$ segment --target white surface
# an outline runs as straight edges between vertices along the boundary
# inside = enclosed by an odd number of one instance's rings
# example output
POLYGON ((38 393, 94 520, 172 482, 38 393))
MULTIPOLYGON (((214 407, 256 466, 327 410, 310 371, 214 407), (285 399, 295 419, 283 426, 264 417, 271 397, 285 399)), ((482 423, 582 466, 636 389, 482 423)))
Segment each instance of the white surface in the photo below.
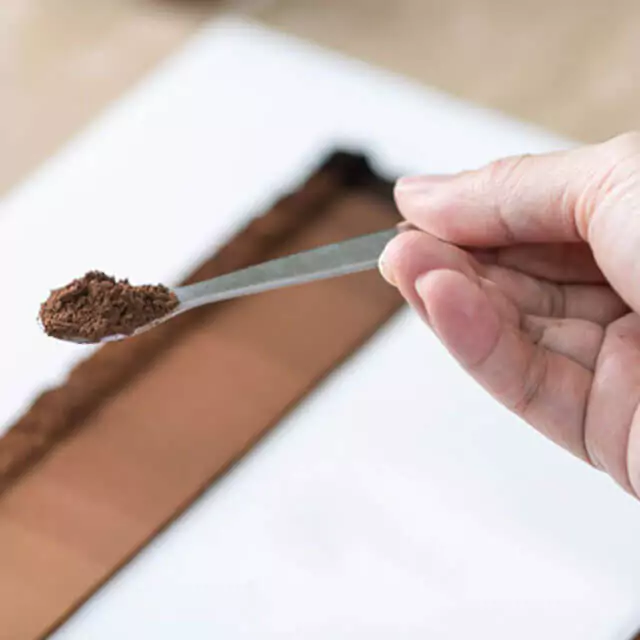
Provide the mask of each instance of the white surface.
MULTIPOLYGON (((476 389, 413 316, 407 312, 343 368, 237 468, 131 564, 57 634, 59 640, 129 638, 442 638, 621 639, 640 617, 640 507, 605 478, 560 451, 514 419, 476 389)), ((0 424, 7 424, 43 385, 60 380, 72 362, 87 355, 85 350, 44 339, 32 319, 46 290, 94 266, 139 281, 174 280, 233 232, 249 211, 260 209, 302 177, 320 158, 319 149, 346 144, 371 151, 382 168, 395 172, 447 171, 474 166, 504 154, 541 151, 562 146, 557 139, 355 63, 243 23, 225 19, 211 25, 155 75, 116 106, 0 205, 0 270, 3 288, 14 301, 0 333, 0 424), (144 232, 152 219, 159 223, 151 242, 144 232)))

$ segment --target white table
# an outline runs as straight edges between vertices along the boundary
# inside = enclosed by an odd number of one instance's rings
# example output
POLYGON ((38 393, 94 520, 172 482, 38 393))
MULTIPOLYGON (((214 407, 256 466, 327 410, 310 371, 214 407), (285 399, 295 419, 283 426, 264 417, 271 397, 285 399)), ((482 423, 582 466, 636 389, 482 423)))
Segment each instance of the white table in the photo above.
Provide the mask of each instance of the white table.
MULTIPOLYGON (((605 478, 554 447, 491 401, 469 381, 416 318, 407 311, 290 416, 283 425, 95 597, 55 636, 61 640, 129 638, 225 638, 386 639, 390 638, 622 640, 640 620, 640 506, 605 478)), ((181 52, 116 105, 0 204, 0 275, 10 306, 0 336, 0 425, 10 422, 44 384, 59 382, 70 365, 87 351, 44 339, 32 319, 46 290, 93 267, 128 276, 135 281, 175 281, 238 227, 249 212, 258 211, 304 176, 327 148, 344 145, 370 151, 381 169, 391 172, 448 171, 475 166, 500 155, 554 149, 566 143, 533 128, 475 108, 381 72, 229 17, 212 23, 181 52), (161 220, 154 243, 142 253, 135 248, 150 220, 161 220)))

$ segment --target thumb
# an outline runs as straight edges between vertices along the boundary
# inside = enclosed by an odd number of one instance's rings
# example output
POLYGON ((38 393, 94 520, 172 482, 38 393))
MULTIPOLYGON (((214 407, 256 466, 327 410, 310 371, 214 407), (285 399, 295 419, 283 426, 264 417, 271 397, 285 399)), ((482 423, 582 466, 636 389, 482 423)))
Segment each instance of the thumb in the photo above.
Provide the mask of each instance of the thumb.
POLYGON ((405 218, 415 226, 449 243, 473 247, 496 247, 516 244, 586 242, 591 246, 596 262, 610 283, 633 309, 640 311, 640 200, 640 132, 620 136, 604 143, 551 154, 505 158, 480 169, 451 176, 428 176, 402 179, 397 183, 395 193, 398 206, 405 218))

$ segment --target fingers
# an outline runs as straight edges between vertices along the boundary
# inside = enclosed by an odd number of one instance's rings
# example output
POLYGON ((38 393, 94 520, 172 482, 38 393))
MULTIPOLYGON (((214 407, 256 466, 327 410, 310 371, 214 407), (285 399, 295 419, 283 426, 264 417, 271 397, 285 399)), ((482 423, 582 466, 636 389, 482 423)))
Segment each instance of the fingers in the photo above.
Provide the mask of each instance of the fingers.
POLYGON ((417 301, 414 283, 423 274, 436 269, 448 269, 459 270, 473 280, 484 279, 493 283, 522 313, 539 316, 579 318, 604 325, 626 313, 626 306, 610 288, 598 285, 555 285, 500 266, 480 264, 467 253, 456 247, 442 242, 426 234, 416 231, 409 231, 395 238, 389 245, 383 256, 382 267, 386 278, 397 283, 402 293, 412 304, 417 301))
MULTIPOLYGON (((583 438, 583 416, 592 377, 588 364, 592 364, 597 336, 591 326, 587 335, 583 334, 587 324, 573 325, 583 336, 572 335, 570 324, 554 325, 533 319, 522 320, 518 305, 509 296, 521 294, 525 288, 516 285, 511 293, 503 283, 480 275, 474 266, 481 267, 463 251, 421 232, 411 231, 403 234, 390 243, 383 257, 381 268, 434 330, 444 344, 463 366, 484 388, 505 405, 555 441, 584 459, 588 459, 583 438)), ((534 308, 536 304, 521 297, 517 303, 534 308)), ((529 278, 521 274, 515 274, 520 278, 529 278)))
POLYGON ((496 284, 502 292, 517 304, 522 313, 552 318, 571 318, 585 320, 605 326, 627 312, 627 306, 610 287, 602 285, 560 285, 532 277, 510 269, 490 265, 478 267, 483 276, 496 284))
POLYGON ((584 460, 588 460, 583 434, 583 417, 593 374, 579 363, 532 342, 524 333, 500 316, 483 287, 459 271, 435 270, 421 277, 416 284, 416 291, 434 330, 442 342, 468 372, 490 393, 502 403, 550 438, 584 460))
POLYGON ((418 231, 409 230, 399 235, 391 241, 385 250, 380 261, 380 269, 384 277, 398 288, 403 295, 422 315, 423 319, 428 320, 421 305, 414 285, 416 280, 423 274, 436 269, 450 269, 459 270, 471 277, 477 277, 466 253, 456 247, 448 245, 429 235, 418 231))
POLYGON ((463 251, 423 233, 412 231, 397 237, 389 246, 383 257, 383 268, 461 364, 488 392, 551 439, 607 472, 628 490, 640 494, 640 317, 630 312, 612 321, 606 319, 620 312, 620 300, 609 290, 599 286, 571 285, 565 288, 570 291, 587 290, 582 314, 589 318, 548 317, 563 310, 580 311, 568 299, 550 304, 547 295, 554 299, 558 294, 536 288, 540 283, 527 275, 492 265, 481 265, 463 251), (607 291, 610 297, 595 301, 600 291, 607 291))
POLYGON ((401 211, 409 222, 442 239, 456 244, 482 247, 505 246, 521 243, 588 241, 592 216, 616 181, 625 178, 628 172, 620 170, 627 158, 635 159, 640 149, 640 144, 634 136, 625 136, 606 143, 567 151, 535 156, 521 156, 502 159, 480 169, 451 176, 427 176, 401 179, 396 186, 396 200, 401 211))
POLYGON ((602 284, 607 281, 596 263, 590 247, 585 243, 568 244, 564 243, 546 243, 544 244, 522 244, 491 250, 480 250, 472 253, 478 260, 486 264, 493 264, 519 271, 536 277, 563 283, 577 283, 602 284))
POLYGON ((401 211, 409 222, 443 240, 458 245, 487 248, 537 243, 569 243, 586 242, 591 246, 596 263, 610 284, 633 309, 640 312, 640 260, 640 178, 640 133, 624 135, 602 144, 552 154, 504 159, 478 170, 447 177, 421 177, 400 180, 396 187, 396 200, 401 211))
POLYGON ((583 173, 579 168, 586 163, 595 164, 589 156, 590 151, 579 150, 540 156, 525 156, 502 159, 478 170, 450 176, 423 176, 401 179, 396 183, 395 196, 399 208, 405 218, 419 228, 448 242, 464 246, 493 247, 508 246, 519 243, 550 242, 577 242, 583 240, 574 217, 575 204, 586 187, 594 169, 583 173))

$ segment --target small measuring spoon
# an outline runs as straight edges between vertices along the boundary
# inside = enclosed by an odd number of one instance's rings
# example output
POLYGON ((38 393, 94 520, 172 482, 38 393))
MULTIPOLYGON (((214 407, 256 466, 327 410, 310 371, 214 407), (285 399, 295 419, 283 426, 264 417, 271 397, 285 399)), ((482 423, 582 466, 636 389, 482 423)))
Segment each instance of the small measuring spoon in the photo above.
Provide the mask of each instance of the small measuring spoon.
MULTIPOLYGON (((403 226, 324 246, 263 263, 190 285, 178 287, 172 289, 179 302, 178 306, 167 314, 151 322, 140 326, 131 335, 108 335, 99 342, 109 342, 137 335, 186 311, 208 304, 247 295, 368 270, 376 267, 381 254, 388 242, 402 230, 403 226)), ((90 342, 81 338, 67 338, 68 341, 86 344, 90 342)))

